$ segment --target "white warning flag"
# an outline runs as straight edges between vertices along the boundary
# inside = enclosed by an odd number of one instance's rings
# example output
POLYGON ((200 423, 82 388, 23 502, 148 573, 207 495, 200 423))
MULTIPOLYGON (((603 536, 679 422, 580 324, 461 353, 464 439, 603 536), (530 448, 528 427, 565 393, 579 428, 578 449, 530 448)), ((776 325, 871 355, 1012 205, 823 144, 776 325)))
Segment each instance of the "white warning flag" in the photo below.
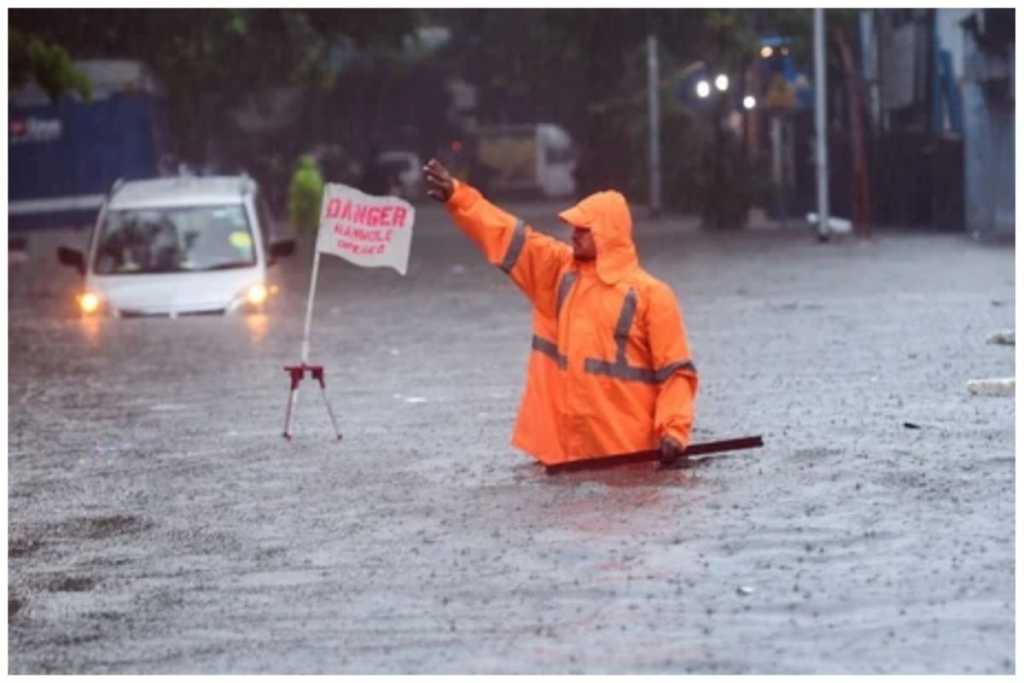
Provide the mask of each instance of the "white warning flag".
POLYGON ((415 216, 415 208, 403 199, 391 196, 373 196, 342 184, 327 184, 324 191, 316 251, 338 256, 359 266, 368 267, 390 266, 402 275, 406 274, 415 216))

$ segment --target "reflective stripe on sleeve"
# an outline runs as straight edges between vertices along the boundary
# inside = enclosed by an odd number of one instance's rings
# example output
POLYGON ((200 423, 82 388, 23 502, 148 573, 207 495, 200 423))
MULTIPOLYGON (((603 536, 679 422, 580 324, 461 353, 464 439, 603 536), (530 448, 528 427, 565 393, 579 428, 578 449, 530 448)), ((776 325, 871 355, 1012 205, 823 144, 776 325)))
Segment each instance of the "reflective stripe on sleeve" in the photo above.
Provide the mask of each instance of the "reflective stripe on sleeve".
POLYGON ((522 219, 517 219, 512 238, 503 260, 499 266, 506 274, 510 272, 515 265, 517 261, 525 243, 526 235, 525 225, 522 219))
POLYGON ((655 376, 657 383, 661 383, 667 380, 677 371, 684 370, 696 375, 697 371, 695 365, 689 360, 684 360, 671 363, 656 371, 655 376))

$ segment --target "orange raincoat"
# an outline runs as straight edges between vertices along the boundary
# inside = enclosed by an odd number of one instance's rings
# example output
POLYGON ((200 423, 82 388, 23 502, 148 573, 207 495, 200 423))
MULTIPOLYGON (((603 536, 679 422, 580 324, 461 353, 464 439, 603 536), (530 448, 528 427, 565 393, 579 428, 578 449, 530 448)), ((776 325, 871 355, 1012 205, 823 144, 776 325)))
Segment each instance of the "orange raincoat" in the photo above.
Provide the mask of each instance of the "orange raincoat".
POLYGON ((519 219, 486 201, 476 189, 458 181, 446 206, 457 224, 479 247, 487 259, 508 274, 533 303, 533 335, 526 388, 511 442, 547 465, 654 448, 666 434, 684 446, 689 442, 699 378, 692 362, 681 312, 671 288, 640 268, 632 238, 632 222, 626 199, 615 190, 593 194, 559 215, 567 224, 591 229, 597 253, 595 262, 575 261, 571 246, 531 229, 519 219))

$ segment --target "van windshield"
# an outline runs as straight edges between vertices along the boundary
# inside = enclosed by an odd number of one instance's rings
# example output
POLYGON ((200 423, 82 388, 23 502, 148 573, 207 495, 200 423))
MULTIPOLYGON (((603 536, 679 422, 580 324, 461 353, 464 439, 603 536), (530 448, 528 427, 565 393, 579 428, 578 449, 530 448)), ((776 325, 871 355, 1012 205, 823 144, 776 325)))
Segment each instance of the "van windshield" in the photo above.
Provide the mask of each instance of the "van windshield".
POLYGON ((124 274, 204 271, 254 266, 257 262, 252 233, 244 206, 239 204, 223 206, 171 207, 107 211, 100 233, 93 271, 98 274, 124 274))

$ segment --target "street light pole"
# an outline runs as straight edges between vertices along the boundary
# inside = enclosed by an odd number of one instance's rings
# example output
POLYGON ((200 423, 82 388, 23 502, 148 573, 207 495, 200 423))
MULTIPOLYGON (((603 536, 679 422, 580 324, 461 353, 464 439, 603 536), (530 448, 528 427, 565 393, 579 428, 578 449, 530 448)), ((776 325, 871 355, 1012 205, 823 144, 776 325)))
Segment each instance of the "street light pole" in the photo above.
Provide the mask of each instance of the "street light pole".
POLYGON ((657 215, 661 209, 660 137, 660 118, 658 88, 658 49, 657 38, 653 33, 648 36, 647 47, 648 83, 649 145, 649 169, 650 193, 649 197, 650 211, 652 215, 657 215))
POLYGON ((825 34, 824 9, 814 9, 814 49, 815 71, 815 111, 817 178, 818 220, 818 238, 823 241, 829 238, 829 201, 828 180, 829 174, 827 149, 826 96, 826 76, 824 40, 825 34))

